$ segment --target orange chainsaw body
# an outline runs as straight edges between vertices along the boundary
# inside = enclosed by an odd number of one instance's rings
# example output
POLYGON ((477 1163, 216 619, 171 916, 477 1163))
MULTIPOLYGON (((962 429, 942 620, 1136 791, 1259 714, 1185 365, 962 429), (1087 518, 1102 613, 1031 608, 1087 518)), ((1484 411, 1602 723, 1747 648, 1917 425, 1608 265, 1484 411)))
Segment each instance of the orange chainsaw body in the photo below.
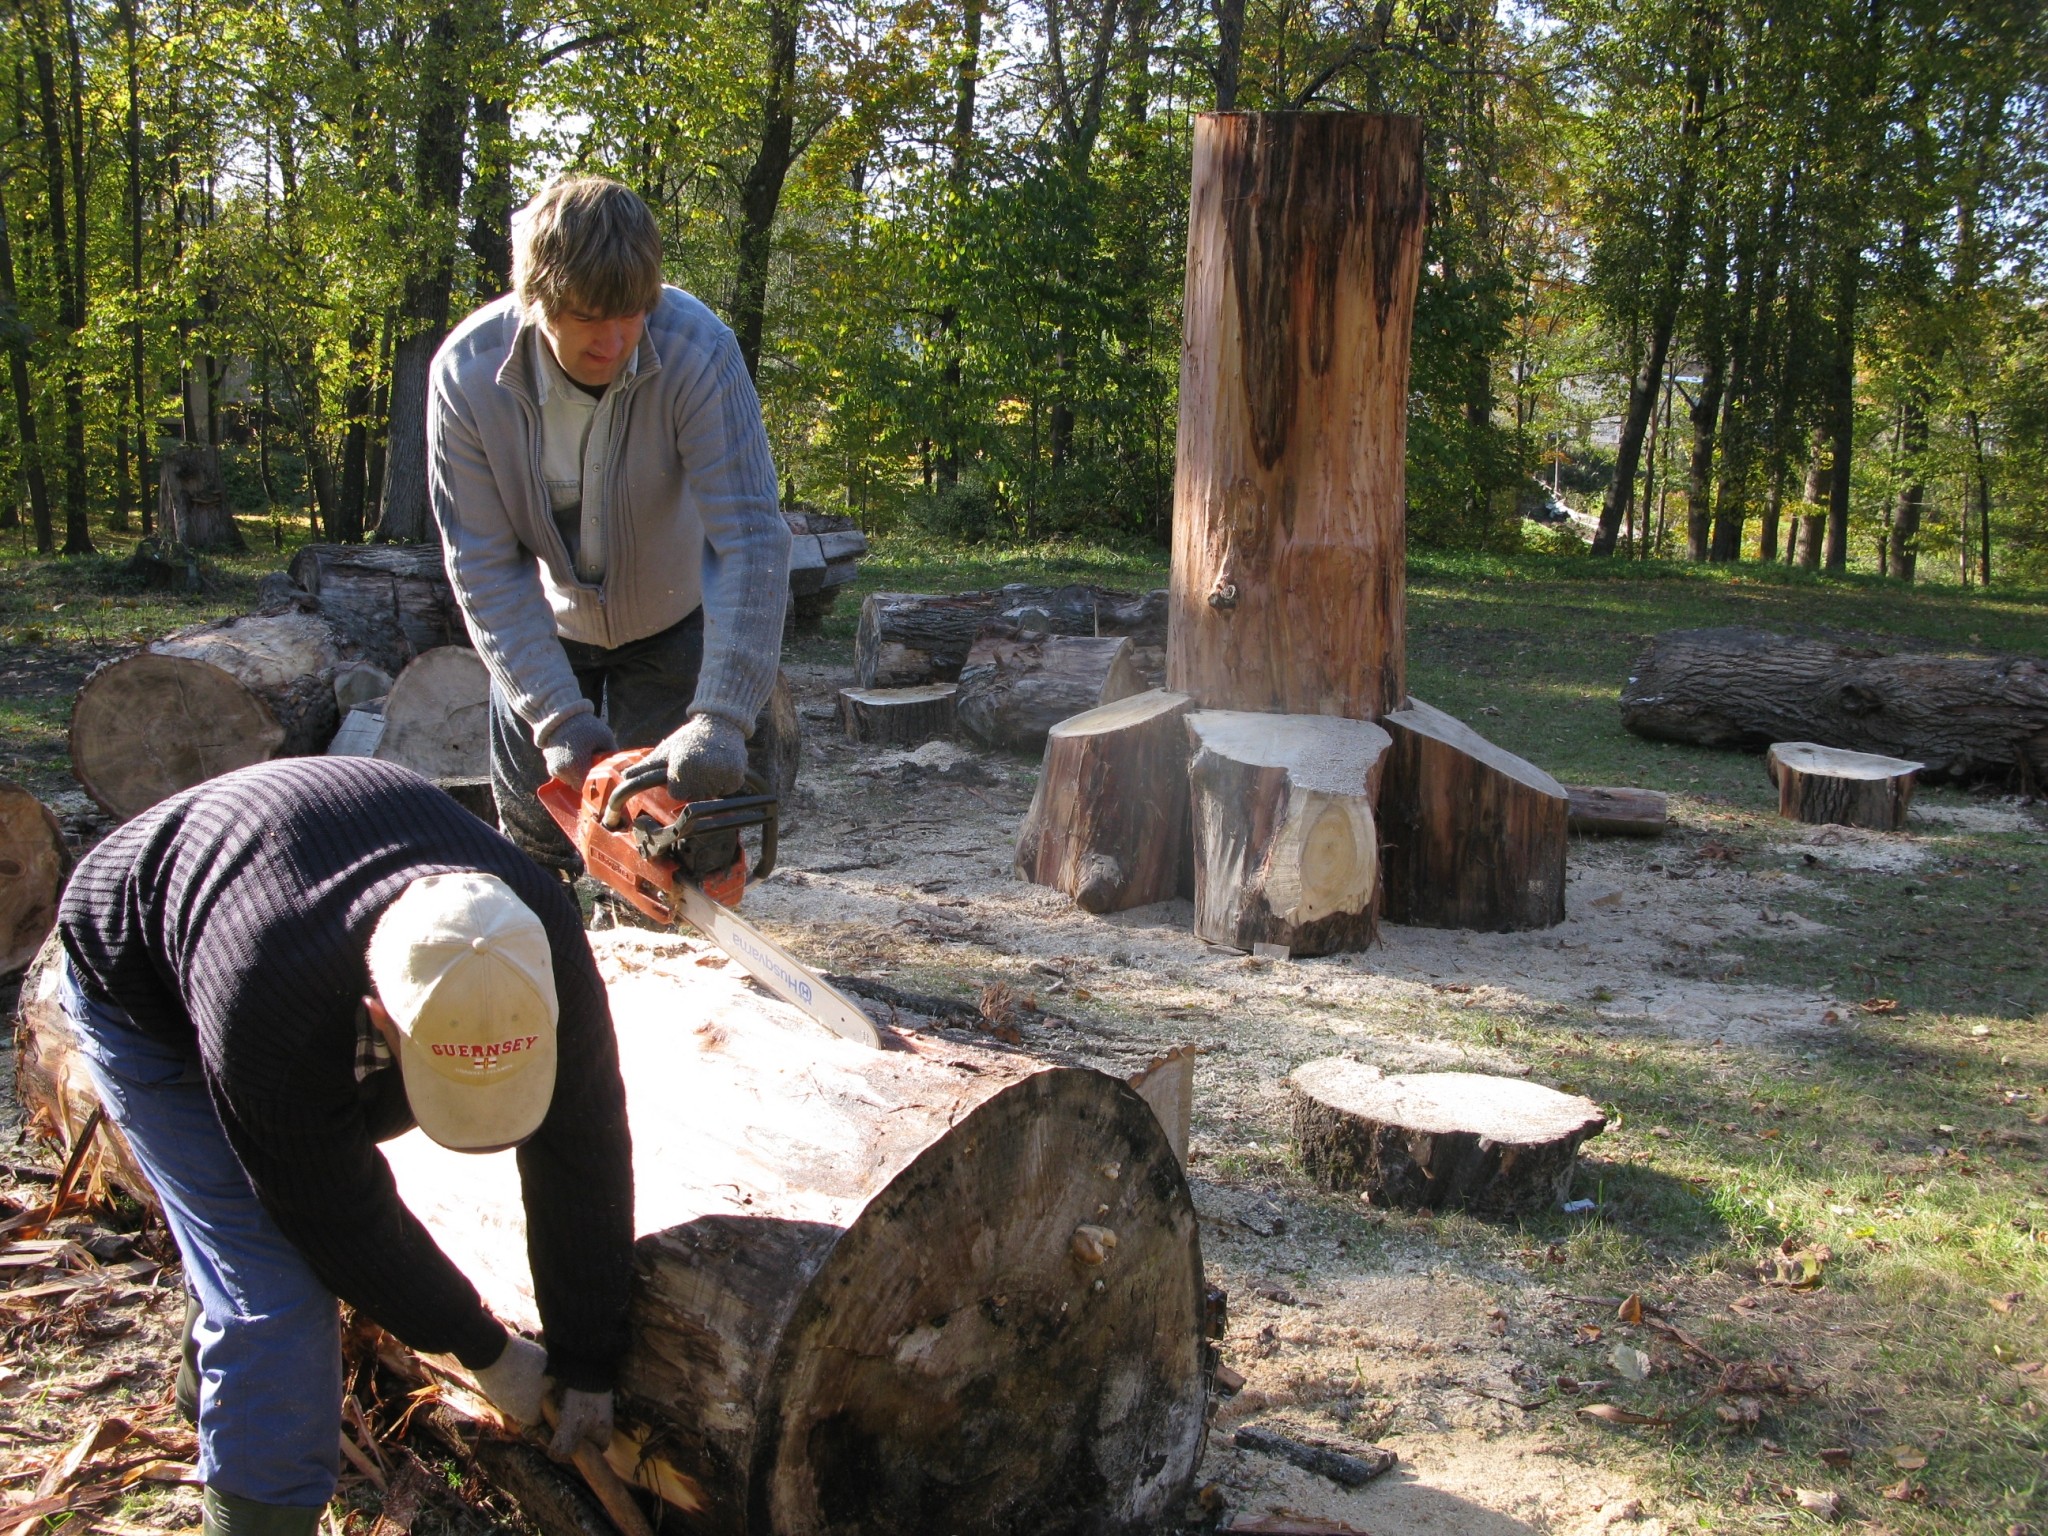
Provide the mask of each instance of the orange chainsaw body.
POLYGON ((605 826, 606 809, 625 771, 641 760, 649 749, 632 749, 608 755, 594 764, 579 792, 551 777, 537 791, 538 798, 580 854, 588 873, 654 920, 672 924, 681 914, 680 884, 689 880, 724 907, 738 907, 749 875, 743 851, 721 870, 705 873, 690 869, 689 840, 694 836, 754 825, 763 826, 763 859, 755 874, 765 874, 773 860, 775 803, 771 796, 753 795, 710 801, 682 802, 660 784, 627 797, 621 826, 605 826))

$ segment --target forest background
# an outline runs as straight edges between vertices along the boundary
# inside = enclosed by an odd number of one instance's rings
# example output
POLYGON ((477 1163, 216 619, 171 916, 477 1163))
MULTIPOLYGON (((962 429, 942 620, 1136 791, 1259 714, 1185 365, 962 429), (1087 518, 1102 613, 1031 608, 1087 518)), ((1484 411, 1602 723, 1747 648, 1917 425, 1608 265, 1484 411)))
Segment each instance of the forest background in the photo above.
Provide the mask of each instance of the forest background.
POLYGON ((8 366, 0 461, 0 542, 82 555, 101 533, 149 532, 163 454, 189 444, 218 459, 235 509, 336 540, 427 538, 423 425, 425 367, 452 322, 507 287, 513 209, 556 169, 603 170, 638 188, 664 225, 670 276, 729 320, 756 375, 787 499, 957 541, 1163 539, 1170 509, 1192 117, 1212 108, 1399 111, 1425 119, 1432 213, 1416 320, 1408 450, 1411 537, 1429 547, 1511 548, 1554 490, 1588 517, 1594 555, 1774 561, 1975 584, 2048 577, 2048 11, 2033 0, 1539 0, 616 0, 587 11, 566 0, 14 0, 0 17, 0 335, 8 366))

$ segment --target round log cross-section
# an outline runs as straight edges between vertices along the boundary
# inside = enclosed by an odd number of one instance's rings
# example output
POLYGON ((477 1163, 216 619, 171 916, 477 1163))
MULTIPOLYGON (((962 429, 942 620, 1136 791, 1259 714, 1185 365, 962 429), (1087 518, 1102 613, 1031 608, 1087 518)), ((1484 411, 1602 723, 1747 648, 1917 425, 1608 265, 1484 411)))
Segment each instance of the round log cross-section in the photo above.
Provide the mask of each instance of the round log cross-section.
POLYGON ((1194 142, 1174 507, 1167 687, 1192 695, 1200 707, 1376 719, 1404 699, 1405 439, 1412 316, 1424 230, 1422 123, 1413 117, 1320 112, 1201 114, 1194 142))
POLYGON ((1365 1192, 1375 1204, 1415 1209, 1473 1209, 1494 1214, 1546 1209, 1565 1197, 1580 1144, 1603 1129, 1606 1117, 1592 1101, 1519 1079, 1458 1072, 1382 1076, 1378 1069, 1344 1057, 1310 1061, 1290 1076, 1293 1129, 1306 1169, 1324 1188, 1365 1192))
POLYGON ((1917 777, 1925 764, 1881 755, 1833 748, 1809 742, 1787 742, 1771 745, 1766 755, 1766 771, 1779 792, 1779 814, 1787 819, 1816 824, 1838 824, 1879 831, 1894 831, 1904 827, 1917 777))
POLYGON ((33 959, 53 926, 69 860, 61 829, 53 813, 22 785, 0 777, 0 977, 21 969, 33 959))

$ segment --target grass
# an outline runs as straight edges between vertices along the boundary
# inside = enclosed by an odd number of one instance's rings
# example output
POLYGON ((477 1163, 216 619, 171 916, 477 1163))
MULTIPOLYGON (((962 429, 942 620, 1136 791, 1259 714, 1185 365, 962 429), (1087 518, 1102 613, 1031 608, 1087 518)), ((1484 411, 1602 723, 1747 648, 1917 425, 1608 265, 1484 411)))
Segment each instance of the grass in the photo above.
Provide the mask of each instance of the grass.
MULTIPOLYGON (((1923 840, 1931 857, 1904 874, 1808 865, 1787 838, 1757 756, 1641 742, 1621 730, 1615 705, 1631 659, 1650 636, 1667 629, 1732 623, 1984 651, 2048 652, 2048 591, 1994 589, 1988 594, 1771 570, 1596 563, 1572 556, 1466 557, 1416 554, 1409 569, 1409 687, 1566 780, 1668 789, 1687 831, 1628 855, 1644 864, 1697 862, 1707 840, 1757 888, 1784 882, 1783 906, 1826 924, 1819 936, 1726 938, 1716 951, 1746 982, 1829 989, 1852 1002, 1839 1030, 1772 1049, 1608 1033, 1590 1006, 1531 1005, 1508 1015, 1449 1002, 1414 1024, 1526 1061, 1537 1078, 1588 1094, 1609 1109, 1611 1128, 1589 1151, 1580 1188, 1598 1194, 1592 1218, 1549 1216, 1512 1228, 1455 1218, 1387 1217, 1374 1226, 1350 1203, 1314 1207, 1362 1255, 1391 1230, 1424 1230, 1474 1266, 1514 1266, 1570 1296, 1644 1296, 1722 1361, 1777 1362, 1803 1390, 1755 1392, 1759 1422, 1733 1431, 1717 1414, 1719 1372, 1656 1332, 1616 1322, 1611 1305, 1583 1310, 1600 1343, 1555 1346, 1552 1375, 1609 1375, 1604 1354, 1621 1337, 1650 1350, 1660 1369, 1611 1400, 1674 1421, 1669 1430, 1588 1426, 1563 1396, 1540 1412, 1590 1455, 1614 1434, 1664 1445, 1663 1478, 1714 1531, 1772 1530, 1816 1523, 1786 1506, 1782 1488, 1835 1488, 1867 1530, 2048 1534, 2048 1369, 2015 1370, 2048 1359, 2048 956, 2048 824, 2017 832, 1957 828, 1923 840), (1756 1269, 1785 1247, 1826 1255, 1812 1291, 1757 1286, 1756 1269), (1927 1463, 1909 1471, 1892 1454, 1903 1445, 1927 1463), (1822 1461, 1822 1449, 1852 1451, 1846 1467, 1822 1461)), ((257 577, 283 560, 252 519, 252 555, 216 562, 216 589, 191 597, 131 590, 114 554, 82 563, 0 558, 0 724, 7 764, 46 791, 64 786, 61 731, 75 679, 117 647, 247 605, 257 577)), ((893 535, 878 540, 854 590, 959 590, 1019 582, 1153 586, 1167 579, 1161 552, 1076 543, 965 551, 893 535)), ((1286 1178, 1316 1206, 1268 1126, 1257 1154, 1228 1153, 1224 1175, 1286 1178)), ((803 660, 844 662, 858 604, 843 600, 821 635, 792 645, 803 660)), ((1923 792, 1927 804, 1954 809, 1983 801, 1948 790, 1923 792)))

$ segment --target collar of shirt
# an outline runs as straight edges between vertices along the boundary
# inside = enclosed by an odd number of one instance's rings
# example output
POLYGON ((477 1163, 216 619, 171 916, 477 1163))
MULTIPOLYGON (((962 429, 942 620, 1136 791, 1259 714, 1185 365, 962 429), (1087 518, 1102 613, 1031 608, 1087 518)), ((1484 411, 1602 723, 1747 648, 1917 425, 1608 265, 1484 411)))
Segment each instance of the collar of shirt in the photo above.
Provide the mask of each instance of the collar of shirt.
POLYGON ((360 1084, 374 1073, 390 1066, 394 1060, 394 1055, 382 1032, 375 1027, 366 1006, 359 1003, 357 1010, 357 1034, 354 1067, 355 1080, 360 1084))
MULTIPOLYGON (((535 324, 532 328, 537 364, 535 375, 537 404, 545 410, 553 394, 561 393, 565 402, 594 410, 604 397, 594 397, 576 385, 559 363, 544 333, 535 324)), ((644 334, 642 340, 627 357, 611 387, 615 388, 638 373, 640 347, 647 345, 644 334)))

